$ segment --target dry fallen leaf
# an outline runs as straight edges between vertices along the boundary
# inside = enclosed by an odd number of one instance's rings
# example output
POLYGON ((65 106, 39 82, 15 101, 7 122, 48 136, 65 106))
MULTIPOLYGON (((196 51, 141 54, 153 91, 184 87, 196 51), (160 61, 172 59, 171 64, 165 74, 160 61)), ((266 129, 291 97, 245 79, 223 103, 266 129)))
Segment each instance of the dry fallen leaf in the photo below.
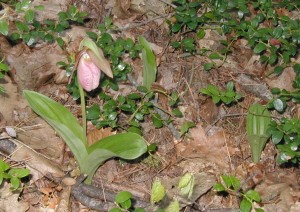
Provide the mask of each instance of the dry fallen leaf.
POLYGON ((188 141, 179 143, 176 147, 177 151, 179 151, 177 154, 183 157, 189 158, 193 157, 197 157, 216 164, 222 169, 222 171, 226 170, 229 166, 229 154, 230 150, 232 152, 236 151, 235 148, 231 148, 231 150, 228 149, 227 142, 228 136, 223 129, 220 129, 213 134, 209 136, 206 135, 205 131, 199 123, 196 127, 191 129, 190 132, 193 139, 192 141, 188 141))
POLYGON ((97 141, 114 134, 116 134, 116 132, 113 132, 111 128, 104 128, 98 129, 94 128, 94 129, 89 130, 87 134, 87 141, 89 145, 91 145, 97 141))

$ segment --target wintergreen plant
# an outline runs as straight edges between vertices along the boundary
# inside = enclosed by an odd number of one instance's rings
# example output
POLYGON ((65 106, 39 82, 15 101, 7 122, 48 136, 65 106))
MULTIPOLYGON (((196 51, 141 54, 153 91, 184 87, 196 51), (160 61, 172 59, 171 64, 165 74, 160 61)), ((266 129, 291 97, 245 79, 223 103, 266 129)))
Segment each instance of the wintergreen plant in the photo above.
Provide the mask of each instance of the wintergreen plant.
POLYGON ((58 12, 58 21, 50 20, 45 20, 42 22, 36 21, 36 11, 45 9, 43 6, 32 6, 31 1, 29 0, 23 0, 11 5, 11 6, 18 15, 13 18, 8 14, 9 10, 7 9, 3 10, 3 14, 0 18, 0 33, 8 37, 9 40, 16 43, 22 41, 29 46, 33 46, 37 43, 41 41, 48 42, 50 43, 56 41, 63 48, 65 44, 63 40, 58 34, 69 28, 71 24, 83 24, 85 19, 88 14, 80 11, 73 5, 68 8, 66 12, 58 12), (10 25, 8 25, 8 20, 10 21, 10 25))
POLYGON ((258 103, 254 103, 256 104, 251 105, 248 111, 246 119, 246 125, 247 139, 251 147, 252 159, 254 163, 258 163, 260 161, 260 157, 266 143, 270 136, 267 130, 269 126, 271 119, 270 113, 269 112, 266 107, 258 103))
MULTIPOLYGON (((220 183, 216 183, 213 187, 217 192, 224 193, 224 192, 228 194, 233 195, 240 197, 242 197, 242 199, 240 203, 240 211, 243 212, 249 212, 251 211, 253 207, 253 203, 256 202, 258 203, 262 201, 261 200, 260 194, 256 191, 252 189, 249 190, 245 192, 241 191, 240 190, 241 183, 240 180, 235 177, 231 175, 222 175, 221 178, 222 178, 222 182, 220 183)), ((264 210, 260 208, 255 208, 255 211, 259 212, 263 212, 264 210)))
POLYGON ((206 88, 203 88, 199 91, 202 93, 211 97, 212 97, 212 101, 216 104, 218 104, 222 102, 227 105, 229 105, 238 101, 242 99, 242 96, 234 91, 234 86, 233 82, 228 82, 226 86, 226 90, 224 91, 219 90, 219 89, 217 86, 209 84, 206 88))
POLYGON ((91 183, 92 178, 98 167, 104 162, 110 158, 115 157, 119 157, 125 159, 135 159, 147 151, 147 146, 144 138, 137 134, 128 132, 107 137, 98 141, 92 145, 88 147, 86 135, 86 121, 85 98, 85 94, 83 89, 91 90, 96 88, 99 85, 100 75, 102 71, 111 77, 113 76, 109 65, 101 51, 91 39, 83 39, 79 48, 80 55, 77 59, 75 67, 77 70, 77 77, 81 103, 82 115, 82 127, 77 121, 70 111, 63 106, 51 99, 41 94, 31 91, 24 91, 24 95, 32 109, 49 123, 66 143, 71 150, 79 165, 81 172, 87 175, 86 183, 91 183), (96 78, 98 82, 94 81, 96 78))
POLYGON ((289 118, 284 118, 277 122, 276 121, 272 121, 269 126, 268 131, 271 135, 272 142, 275 144, 279 151, 278 160, 279 163, 285 163, 290 162, 297 165, 300 161, 300 120, 296 118, 288 119, 289 118))
POLYGON ((2 160, 0 160, 0 185, 2 185, 3 181, 4 180, 8 180, 11 184, 13 190, 17 190, 20 187, 21 183, 21 179, 28 176, 30 173, 31 172, 27 169, 23 168, 13 168, 7 163, 2 160))
POLYGON ((126 191, 120 191, 115 197, 115 203, 116 203, 118 207, 110 209, 109 212, 123 212, 127 211, 136 212, 144 212, 146 211, 142 208, 132 208, 132 194, 130 192, 126 191))
MULTIPOLYGON (((260 59, 262 63, 270 64, 274 67, 273 72, 276 74, 281 74, 285 67, 290 66, 291 58, 295 58, 300 44, 300 22, 298 18, 290 18, 288 15, 280 14, 281 9, 291 11, 289 12, 297 11, 300 5, 299 1, 284 1, 280 2, 268 0, 258 0, 252 1, 246 0, 232 1, 210 0, 212 1, 198 0, 194 1, 182 0, 175 0, 171 2, 175 5, 174 21, 169 20, 171 33, 181 33, 187 36, 179 36, 181 40, 172 41, 171 44, 174 48, 180 48, 193 53, 198 53, 202 51, 197 48, 197 39, 202 39, 205 35, 205 29, 210 29, 214 30, 222 35, 225 34, 229 43, 234 42, 242 38, 248 40, 248 45, 252 48, 254 53, 260 55, 260 59)), ((227 54, 231 45, 227 46, 218 52, 222 55, 227 54)), ((207 71, 212 67, 213 63, 207 63, 207 71)))

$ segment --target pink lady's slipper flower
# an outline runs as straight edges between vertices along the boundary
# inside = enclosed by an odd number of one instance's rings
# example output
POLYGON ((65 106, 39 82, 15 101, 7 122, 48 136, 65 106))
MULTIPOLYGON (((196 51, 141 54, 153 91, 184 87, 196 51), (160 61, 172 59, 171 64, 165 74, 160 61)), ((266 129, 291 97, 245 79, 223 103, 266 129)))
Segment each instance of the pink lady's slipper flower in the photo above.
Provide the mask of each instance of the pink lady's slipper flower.
POLYGON ((90 91, 98 87, 99 85, 101 73, 101 71, 96 65, 93 61, 89 54, 88 55, 87 51, 83 51, 79 60, 77 68, 77 76, 80 84, 83 88, 85 90, 89 92, 90 91))
POLYGON ((89 39, 84 39, 81 43, 80 51, 78 56, 76 59, 76 64, 74 68, 77 69, 77 74, 78 80, 83 89, 89 92, 90 91, 97 88, 99 85, 100 78, 101 76, 101 72, 105 73, 107 76, 113 78, 113 74, 111 70, 109 62, 106 60, 101 49, 97 47, 95 43, 89 39))

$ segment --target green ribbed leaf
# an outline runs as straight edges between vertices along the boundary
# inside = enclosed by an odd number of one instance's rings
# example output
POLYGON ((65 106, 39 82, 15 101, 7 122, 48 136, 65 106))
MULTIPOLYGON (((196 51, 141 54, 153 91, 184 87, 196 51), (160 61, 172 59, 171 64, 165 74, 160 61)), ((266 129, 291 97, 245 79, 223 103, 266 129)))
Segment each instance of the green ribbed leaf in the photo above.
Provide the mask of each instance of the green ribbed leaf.
POLYGON ((145 139, 141 136, 135 133, 127 132, 129 133, 123 133, 110 136, 107 137, 98 141, 94 144, 88 147, 88 156, 85 160, 82 167, 82 172, 88 175, 87 183, 89 183, 97 168, 107 160, 113 157, 116 157, 124 159, 129 160, 135 159, 143 154, 147 151, 147 147, 145 139))
POLYGON ((83 129, 79 124, 77 120, 70 111, 60 104, 51 99, 46 96, 36 92, 32 91, 24 90, 24 96, 28 102, 33 111, 35 112, 51 125, 58 134, 66 143, 71 150, 77 160, 80 164, 87 155, 86 146, 87 145, 86 141, 86 137, 83 133, 83 129))
POLYGON ((248 111, 247 118, 246 128, 247 132, 247 138, 249 143, 250 143, 252 155, 252 159, 254 163, 258 163, 260 159, 261 154, 266 143, 269 137, 269 134, 267 133, 267 129, 270 123, 271 119, 269 111, 263 106, 257 103, 256 103, 252 105, 251 105, 248 111))
POLYGON ((155 56, 148 42, 144 37, 140 36, 139 38, 139 42, 143 47, 142 53, 143 69, 143 86, 144 86, 148 89, 150 89, 153 82, 157 81, 156 80, 157 69, 155 56))

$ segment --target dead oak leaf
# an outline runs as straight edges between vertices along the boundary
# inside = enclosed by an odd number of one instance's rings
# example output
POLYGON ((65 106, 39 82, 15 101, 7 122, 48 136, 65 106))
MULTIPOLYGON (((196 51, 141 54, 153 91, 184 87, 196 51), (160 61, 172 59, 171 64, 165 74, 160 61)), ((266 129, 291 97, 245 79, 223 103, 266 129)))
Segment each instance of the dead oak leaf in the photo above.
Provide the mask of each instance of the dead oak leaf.
POLYGON ((182 156, 187 158, 194 157, 198 157, 203 159, 206 161, 214 163, 218 166, 224 170, 229 167, 229 148, 232 152, 235 151, 231 146, 230 149, 227 145, 228 136, 224 130, 220 128, 219 130, 214 132, 212 135, 208 136, 206 135, 205 131, 199 123, 196 127, 190 130, 191 135, 193 140, 185 142, 183 141, 181 145, 177 145, 177 150, 179 150, 178 154, 182 156))

